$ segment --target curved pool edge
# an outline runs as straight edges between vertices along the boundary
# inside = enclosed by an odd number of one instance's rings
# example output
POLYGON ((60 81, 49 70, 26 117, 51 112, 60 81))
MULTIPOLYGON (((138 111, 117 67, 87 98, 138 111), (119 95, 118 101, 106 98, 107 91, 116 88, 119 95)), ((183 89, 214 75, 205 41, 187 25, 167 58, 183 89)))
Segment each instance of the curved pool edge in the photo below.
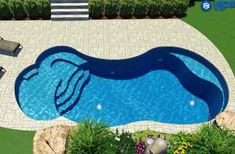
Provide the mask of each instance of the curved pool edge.
MULTIPOLYGON (((228 84, 229 92, 230 92, 228 104, 224 111, 231 110, 235 111, 235 86, 233 86, 235 83, 235 78, 233 74, 229 65, 226 60, 214 44, 200 32, 191 26, 186 23, 182 21, 174 20, 184 27, 186 27, 187 34, 190 38, 191 35, 195 35, 197 33, 195 37, 196 42, 189 40, 184 41, 180 40, 177 42, 170 40, 167 42, 161 42, 157 44, 164 46, 174 46, 184 48, 193 51, 198 51, 195 53, 205 57, 209 61, 214 64, 223 75, 225 79, 228 84), (203 46, 199 46, 200 43, 203 43, 203 46), (207 51, 208 49, 212 49, 211 51, 207 51), (209 47, 205 46, 209 44, 209 47), (182 44, 184 42, 187 44, 182 44), (191 44, 194 42, 196 44, 191 44)), ((9 121, 1 119, 0 123, 0 127, 11 128, 21 130, 35 130, 55 125, 62 124, 74 125, 76 124, 64 118, 60 118, 55 120, 49 121, 44 121, 36 122, 20 114, 19 118, 15 118, 14 121, 9 121), (23 121, 17 122, 20 118, 23 121)), ((135 130, 139 130, 147 128, 148 126, 152 128, 156 128, 156 130, 163 130, 163 132, 171 130, 176 131, 181 129, 191 131, 196 130, 201 124, 180 125, 170 124, 170 125, 162 123, 154 122, 151 126, 145 123, 149 121, 144 121, 142 122, 137 122, 119 126, 117 127, 125 127, 131 131, 134 129, 131 127, 140 123, 137 127, 141 127, 136 129, 135 130)), ((69 44, 81 51, 84 51, 82 47, 78 47, 71 43, 69 44)), ((15 71, 9 69, 9 74, 13 74, 14 79, 15 71)), ((154 47, 158 46, 153 46, 150 42, 145 48, 154 47)), ((22 54, 30 52, 28 48, 23 49, 28 51, 23 51, 22 54)), ((15 103, 14 97, 8 104, 15 103)), ((17 65, 19 63, 18 59, 13 59, 17 65)), ((28 43, 23 40, 22 41, 23 45, 28 43)), ((158 24, 163 21, 158 20, 158 24)), ((180 32, 180 34, 184 35, 184 32, 180 32)), ((132 21, 135 22, 143 22, 141 21, 132 21)), ((2 81, 5 82, 5 80, 3 77, 2 81)), ((8 77, 8 73, 4 76, 8 77)), ((102 56, 108 56, 106 55, 99 55, 102 56)), ((92 21, 95 23, 98 21, 92 21)), ((157 41, 151 41, 154 43, 157 41)), ((20 69, 16 69, 17 72, 20 69)), ((7 70, 9 68, 6 66, 7 70)), ((143 52, 145 51, 147 50, 143 50, 143 52)), ((9 63, 9 59, 7 59, 9 63)), ((142 21, 145 22, 145 20, 142 21)), ((171 20, 166 20, 169 21, 171 20)), ((177 35, 177 30, 176 33, 177 35)))

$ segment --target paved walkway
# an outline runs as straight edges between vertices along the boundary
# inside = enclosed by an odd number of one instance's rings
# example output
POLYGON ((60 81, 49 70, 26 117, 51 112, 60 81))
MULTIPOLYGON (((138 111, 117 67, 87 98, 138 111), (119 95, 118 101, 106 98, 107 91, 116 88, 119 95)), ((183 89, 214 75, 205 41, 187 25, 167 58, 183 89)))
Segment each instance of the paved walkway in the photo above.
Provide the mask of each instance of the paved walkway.
MULTIPOLYGON (((65 124, 74 125, 75 123, 64 118, 60 118, 49 121, 34 121, 25 116, 18 106, 15 99, 14 92, 14 83, 17 76, 24 68, 34 63, 39 54, 46 49, 58 45, 68 45, 88 55, 101 58, 112 59, 120 59, 132 57, 143 53, 154 47, 167 46, 173 46, 185 48, 195 52, 205 57, 219 69, 224 76, 228 84, 230 93, 229 98, 229 103, 226 110, 235 110, 235 86, 234 88, 235 79, 231 70, 225 59, 215 46, 203 35, 192 27, 180 20, 174 19, 170 19, 164 20, 159 19, 155 20, 109 20, 104 21, 100 20, 63 22, 41 21, 12 21, 0 22, 0 34, 3 38, 20 42, 24 47, 18 57, 13 57, 4 55, 0 55, 0 65, 8 70, 0 81, 0 127, 4 127, 25 130, 34 130, 62 123, 65 124)), ((195 130, 200 124, 194 125, 178 125, 166 124, 155 122, 145 121, 143 122, 135 122, 118 128, 124 128, 132 132, 138 130, 142 130, 147 128, 156 129, 159 131, 175 133, 182 130, 187 131, 195 130)))

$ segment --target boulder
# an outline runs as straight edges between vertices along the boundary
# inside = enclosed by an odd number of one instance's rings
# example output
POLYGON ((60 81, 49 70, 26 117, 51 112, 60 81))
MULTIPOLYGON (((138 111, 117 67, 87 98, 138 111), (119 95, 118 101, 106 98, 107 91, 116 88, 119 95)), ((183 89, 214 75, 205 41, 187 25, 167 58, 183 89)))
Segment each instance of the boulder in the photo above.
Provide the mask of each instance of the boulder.
POLYGON ((227 111, 223 112, 217 115, 215 119, 216 122, 219 127, 223 129, 227 129, 233 131, 235 131, 235 112, 230 111, 227 111))
POLYGON ((57 126, 53 126, 45 129, 39 130, 36 133, 33 140, 33 154, 64 154, 66 143, 66 139, 68 135, 68 134, 72 127, 71 126, 63 125, 59 125, 57 126))

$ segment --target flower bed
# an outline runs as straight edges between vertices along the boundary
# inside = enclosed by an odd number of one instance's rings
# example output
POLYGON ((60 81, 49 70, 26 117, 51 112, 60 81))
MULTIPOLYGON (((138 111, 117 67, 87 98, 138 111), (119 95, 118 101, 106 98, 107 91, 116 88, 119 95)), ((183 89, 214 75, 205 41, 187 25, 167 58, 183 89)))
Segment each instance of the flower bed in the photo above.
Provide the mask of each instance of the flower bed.
POLYGON ((105 1, 99 0, 89 0, 89 11, 90 17, 94 19, 107 18, 122 18, 126 19, 131 18, 164 18, 181 17, 186 15, 187 9, 189 5, 189 1, 187 0, 103 0, 105 1))

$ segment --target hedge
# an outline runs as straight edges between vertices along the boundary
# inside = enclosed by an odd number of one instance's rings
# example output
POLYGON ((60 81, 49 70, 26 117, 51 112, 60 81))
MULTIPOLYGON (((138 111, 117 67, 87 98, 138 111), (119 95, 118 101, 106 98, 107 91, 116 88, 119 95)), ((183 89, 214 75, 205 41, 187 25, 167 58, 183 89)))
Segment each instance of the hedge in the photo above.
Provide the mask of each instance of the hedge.
POLYGON ((151 18, 154 18, 160 16, 160 15, 167 18, 172 16, 174 15, 180 17, 186 14, 187 10, 189 6, 189 0, 104 0, 104 8, 103 5, 102 0, 89 0, 89 4, 90 16, 92 18, 98 18, 102 17, 102 14, 104 14, 109 18, 115 17, 118 13, 123 18, 131 18, 133 15, 138 18, 145 17, 143 16, 147 15, 151 18))
POLYGON ((141 18, 145 16, 146 10, 146 0, 134 0, 134 8, 133 6, 134 10, 134 16, 138 18, 141 18))
POLYGON ((25 0, 24 3, 24 5, 27 11, 28 15, 31 19, 36 19, 41 17, 41 13, 42 9, 41 3, 37 0, 25 0))
POLYGON ((39 4, 40 2, 41 12, 40 10, 41 16, 41 18, 44 19, 50 19, 51 15, 51 6, 49 5, 51 5, 49 1, 47 0, 37 0, 38 2, 39 4))
POLYGON ((8 6, 8 3, 4 0, 0 0, 0 19, 8 19, 12 18, 13 15, 12 14, 8 6))
POLYGON ((103 13, 103 6, 101 0, 89 0, 89 13, 90 17, 97 19, 95 18, 101 18, 103 13))
POLYGON ((10 9, 12 13, 16 20, 17 19, 25 19, 27 16, 27 14, 23 4, 21 0, 9 0, 8 4, 10 9))
POLYGON ((117 1, 115 0, 104 0, 104 9, 105 15, 109 18, 113 18, 117 16, 117 1))
POLYGON ((162 2, 159 0, 148 0, 147 3, 147 15, 151 18, 155 18, 159 16, 160 16, 162 6, 162 2))
POLYGON ((10 19, 13 17, 15 17, 15 19, 26 19, 24 18, 29 17, 32 19, 36 19, 40 18, 45 19, 49 19, 51 15, 51 9, 49 0, 24 0, 23 4, 22 1, 23 0, 8 0, 10 1, 4 0, 0 0, 0 19, 10 19))
POLYGON ((120 8, 119 13, 120 11, 120 16, 124 18, 130 18, 132 16, 133 8, 133 0, 120 0, 120 5, 119 10, 120 8))

